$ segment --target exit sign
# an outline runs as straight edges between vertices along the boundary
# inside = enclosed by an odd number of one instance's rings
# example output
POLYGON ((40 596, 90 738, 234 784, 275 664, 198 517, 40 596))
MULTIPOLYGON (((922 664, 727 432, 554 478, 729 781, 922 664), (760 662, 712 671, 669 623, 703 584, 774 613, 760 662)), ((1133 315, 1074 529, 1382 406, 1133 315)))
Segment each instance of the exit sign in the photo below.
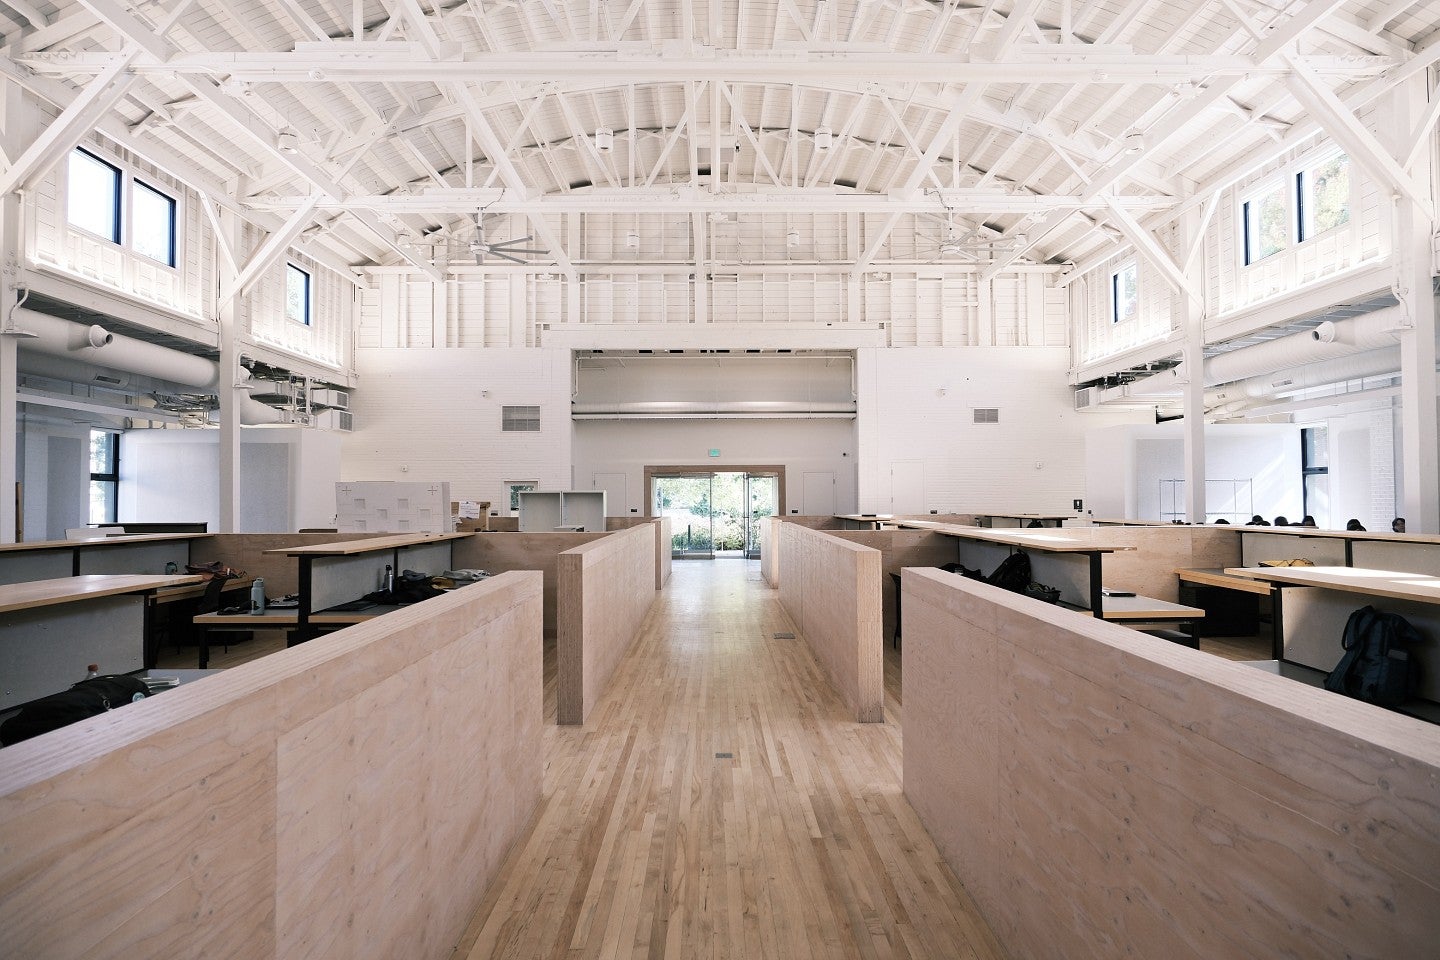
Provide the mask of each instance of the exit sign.
POLYGON ((719 448, 712 448, 708 450, 708 456, 712 458, 717 458, 720 456, 721 452, 719 448))

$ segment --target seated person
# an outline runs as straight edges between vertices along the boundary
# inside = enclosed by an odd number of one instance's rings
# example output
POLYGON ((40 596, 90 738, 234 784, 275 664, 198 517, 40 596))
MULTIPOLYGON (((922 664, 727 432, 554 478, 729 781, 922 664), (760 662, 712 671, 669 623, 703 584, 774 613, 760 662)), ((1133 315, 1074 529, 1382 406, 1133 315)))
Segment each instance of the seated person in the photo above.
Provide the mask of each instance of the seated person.
POLYGON ((1247 525, 1256 526, 1270 526, 1270 523, 1258 514, 1253 516, 1247 525))
POLYGON ((1300 522, 1299 526, 1303 527, 1314 528, 1318 526, 1312 515, 1305 515, 1300 522))
POLYGON ((1352 518, 1347 522, 1346 529, 1348 531, 1355 531, 1364 532, 1366 529, 1357 518, 1352 518))
POLYGON ((1284 515, 1277 515, 1274 521, 1273 525, 1277 527, 1288 526, 1291 524, 1284 515))
POLYGON ((1402 533, 1406 532, 1406 522, 1404 517, 1396 517, 1392 522, 1392 532, 1402 533))
POLYGON ((1215 524, 1220 525, 1229 525, 1230 522, 1226 519, 1222 517, 1223 518, 1218 518, 1215 522, 1215 524))

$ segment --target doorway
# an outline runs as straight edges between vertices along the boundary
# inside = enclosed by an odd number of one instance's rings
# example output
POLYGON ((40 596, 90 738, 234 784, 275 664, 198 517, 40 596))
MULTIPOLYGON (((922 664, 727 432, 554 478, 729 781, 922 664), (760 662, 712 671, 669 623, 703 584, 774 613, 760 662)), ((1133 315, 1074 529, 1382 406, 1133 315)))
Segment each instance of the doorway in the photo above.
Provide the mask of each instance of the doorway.
POLYGON ((782 472, 773 469, 698 470, 694 468, 647 468, 647 484, 650 490, 648 505, 650 516, 671 518, 672 558, 680 559, 744 558, 757 560, 760 555, 760 528, 765 519, 781 512, 782 472))

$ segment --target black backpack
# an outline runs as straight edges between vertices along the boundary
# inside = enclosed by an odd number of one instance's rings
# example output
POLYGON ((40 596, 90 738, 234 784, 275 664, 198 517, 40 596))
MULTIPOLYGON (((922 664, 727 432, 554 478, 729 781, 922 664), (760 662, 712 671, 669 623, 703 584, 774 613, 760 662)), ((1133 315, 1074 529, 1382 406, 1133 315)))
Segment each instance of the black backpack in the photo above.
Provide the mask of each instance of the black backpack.
POLYGON ((1031 565, 1029 555, 1023 551, 1017 550, 1000 563, 986 580, 989 584, 1018 593, 1025 593, 1031 581, 1031 565))
POLYGON ((1324 685, 1327 690, 1386 707, 1397 706, 1409 698, 1415 679, 1415 672, 1409 648, 1421 642, 1421 636, 1404 617, 1365 606, 1353 612, 1347 620, 1342 640, 1345 652, 1336 667, 1326 677, 1324 685))
POLYGON ((149 688, 137 677, 129 675, 107 675, 82 680, 67 690, 28 703, 16 714, 0 725, 0 744, 8 746, 143 698, 148 694, 149 688))

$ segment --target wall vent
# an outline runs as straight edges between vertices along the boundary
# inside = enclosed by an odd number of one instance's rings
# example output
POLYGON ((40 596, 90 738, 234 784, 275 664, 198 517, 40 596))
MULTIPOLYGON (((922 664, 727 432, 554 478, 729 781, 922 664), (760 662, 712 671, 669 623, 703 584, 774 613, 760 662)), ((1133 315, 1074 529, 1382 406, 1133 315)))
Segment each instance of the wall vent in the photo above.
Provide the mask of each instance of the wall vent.
POLYGON ((540 432, 540 406, 510 406, 502 406, 502 432, 540 432))
POLYGON ((973 424, 999 424, 999 408, 973 408, 973 424))

